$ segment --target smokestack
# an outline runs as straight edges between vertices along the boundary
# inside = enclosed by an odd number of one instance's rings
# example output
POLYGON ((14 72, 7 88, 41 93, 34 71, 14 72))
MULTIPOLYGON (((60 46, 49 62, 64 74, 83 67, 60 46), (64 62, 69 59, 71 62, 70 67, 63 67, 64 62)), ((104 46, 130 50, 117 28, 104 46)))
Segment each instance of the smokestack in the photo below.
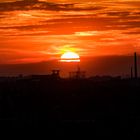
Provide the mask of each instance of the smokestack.
POLYGON ((135 51, 134 56, 134 68, 135 76, 134 74, 136 80, 138 78, 137 69, 137 53, 135 51))
POLYGON ((131 79, 133 79, 133 67, 131 67, 131 79))

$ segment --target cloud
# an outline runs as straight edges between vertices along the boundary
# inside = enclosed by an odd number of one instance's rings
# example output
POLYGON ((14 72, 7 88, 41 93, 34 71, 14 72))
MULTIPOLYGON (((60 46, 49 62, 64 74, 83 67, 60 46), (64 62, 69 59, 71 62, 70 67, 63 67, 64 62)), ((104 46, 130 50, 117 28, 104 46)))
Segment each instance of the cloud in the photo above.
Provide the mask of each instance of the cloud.
POLYGON ((83 6, 79 6, 74 3, 59 3, 49 2, 34 0, 26 1, 28 0, 21 0, 23 1, 7 2, 0 3, 0 10, 1 12, 6 11, 21 10, 45 10, 60 11, 66 11, 71 10, 69 11, 73 10, 77 11, 82 10, 99 10, 103 8, 102 6, 88 6, 88 7, 84 5, 83 6), (12 3, 12 7, 11 5, 12 3))
MULTIPOLYGON (((42 33, 42 35, 59 35, 72 34, 76 32, 89 32, 87 33, 94 31, 116 30, 126 30, 134 28, 139 28, 140 22, 140 21, 137 16, 137 18, 126 17, 122 19, 120 16, 115 17, 109 16, 100 17, 100 14, 97 18, 97 16, 93 14, 94 15, 81 16, 83 15, 70 15, 72 16, 66 15, 61 15, 53 17, 51 17, 51 15, 47 15, 47 12, 46 14, 48 17, 50 16, 50 18, 45 18, 45 11, 44 14, 42 16, 38 17, 27 16, 23 18, 24 17, 19 17, 16 15, 12 17, 11 22, 6 23, 9 18, 6 18, 5 21, 3 19, 3 26, 1 22, 1 24, 0 29, 4 32, 9 31, 7 32, 14 30, 12 31, 18 30, 23 32, 19 32, 19 36, 21 34, 31 34, 32 32, 36 34, 38 33, 42 33)), ((29 15, 27 14, 22 14, 22 16, 29 15)))
POLYGON ((88 55, 121 54, 127 54, 134 50, 138 50, 139 46, 140 30, 140 9, 137 8, 138 3, 131 5, 130 1, 122 2, 119 0, 117 2, 101 0, 103 1, 85 2, 80 2, 68 4, 69 3, 61 3, 41 1, 37 1, 33 0, 29 2, 21 0, 23 1, 7 2, 0 3, 0 41, 1 47, 0 53, 3 58, 3 62, 7 59, 8 62, 22 62, 27 60, 34 61, 36 55, 39 61, 44 58, 48 59, 52 56, 53 58, 59 55, 62 49, 66 48, 63 46, 71 46, 77 50, 80 54, 84 55, 88 55), (2 51, 2 48, 5 48, 5 51, 2 51))

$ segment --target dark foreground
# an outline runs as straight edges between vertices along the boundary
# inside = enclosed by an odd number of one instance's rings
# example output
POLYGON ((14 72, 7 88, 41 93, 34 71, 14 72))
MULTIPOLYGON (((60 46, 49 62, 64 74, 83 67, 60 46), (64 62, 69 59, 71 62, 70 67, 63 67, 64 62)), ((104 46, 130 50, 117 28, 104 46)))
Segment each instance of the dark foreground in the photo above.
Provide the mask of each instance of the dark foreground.
POLYGON ((51 132, 55 135, 80 134, 92 134, 98 136, 113 135, 136 136, 140 131, 140 80, 113 80, 96 82, 93 80, 54 80, 56 79, 49 80, 45 79, 41 80, 29 79, 22 79, 18 80, 9 80, 0 82, 0 128, 36 128, 44 130, 49 130, 45 132, 51 132))

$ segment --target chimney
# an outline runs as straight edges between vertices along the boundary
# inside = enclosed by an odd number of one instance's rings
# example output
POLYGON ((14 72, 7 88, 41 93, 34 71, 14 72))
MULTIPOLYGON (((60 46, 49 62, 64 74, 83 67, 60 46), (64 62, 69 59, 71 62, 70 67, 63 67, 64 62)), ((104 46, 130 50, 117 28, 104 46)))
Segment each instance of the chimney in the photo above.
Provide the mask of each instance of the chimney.
POLYGON ((136 80, 138 78, 137 67, 137 53, 135 51, 134 56, 134 74, 136 80))
POLYGON ((133 79, 133 67, 131 67, 131 79, 133 79))

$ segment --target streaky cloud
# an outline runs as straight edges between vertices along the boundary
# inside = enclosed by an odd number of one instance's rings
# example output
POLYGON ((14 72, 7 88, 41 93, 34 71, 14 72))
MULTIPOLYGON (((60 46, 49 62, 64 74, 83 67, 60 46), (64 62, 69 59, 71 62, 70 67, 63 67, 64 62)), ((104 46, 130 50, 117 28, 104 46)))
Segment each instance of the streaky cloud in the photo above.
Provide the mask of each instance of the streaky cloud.
POLYGON ((1 12, 4 11, 22 10, 51 10, 55 11, 76 10, 74 11, 81 10, 96 10, 104 8, 101 6, 97 6, 85 7, 86 8, 82 7, 77 7, 76 8, 75 3, 59 3, 49 2, 34 0, 21 0, 23 1, 8 2, 0 3, 0 10, 1 12), (12 7, 11 5, 12 3, 12 7))

